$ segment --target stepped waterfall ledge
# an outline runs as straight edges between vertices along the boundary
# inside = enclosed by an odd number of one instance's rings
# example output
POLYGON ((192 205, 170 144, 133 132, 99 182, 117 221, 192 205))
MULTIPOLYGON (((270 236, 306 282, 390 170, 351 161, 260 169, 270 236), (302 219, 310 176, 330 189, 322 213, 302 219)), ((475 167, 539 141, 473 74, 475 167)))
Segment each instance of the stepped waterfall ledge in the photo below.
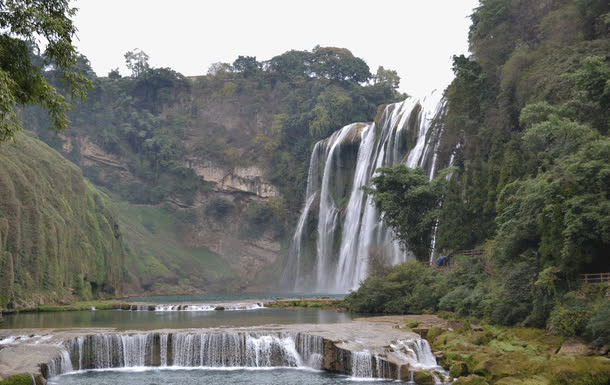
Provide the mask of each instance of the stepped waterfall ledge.
POLYGON ((185 369, 190 368, 269 368, 273 367, 322 370, 357 377, 371 378, 408 379, 413 371, 426 369, 444 373, 438 365, 426 341, 417 334, 403 331, 390 322, 373 322, 357 321, 343 324, 307 324, 278 327, 262 327, 227 329, 187 329, 121 332, 110 329, 39 329, 32 335, 23 335, 24 330, 9 330, 0 336, 0 360, 15 371, 32 373, 36 378, 36 384, 44 384, 48 378, 75 371, 108 369, 151 368, 185 369))
POLYGON ((282 278, 283 286, 298 290, 311 290, 321 292, 344 292, 357 288, 360 282, 368 276, 371 263, 396 264, 406 261, 410 255, 409 250, 403 250, 394 238, 392 230, 379 219, 379 213, 361 187, 368 184, 378 168, 402 163, 411 168, 423 167, 432 179, 439 167, 438 148, 443 131, 442 118, 446 111, 446 101, 434 93, 422 100, 408 98, 403 102, 387 105, 376 123, 356 123, 345 126, 326 139, 315 144, 310 161, 304 208, 297 223, 288 260, 282 278))

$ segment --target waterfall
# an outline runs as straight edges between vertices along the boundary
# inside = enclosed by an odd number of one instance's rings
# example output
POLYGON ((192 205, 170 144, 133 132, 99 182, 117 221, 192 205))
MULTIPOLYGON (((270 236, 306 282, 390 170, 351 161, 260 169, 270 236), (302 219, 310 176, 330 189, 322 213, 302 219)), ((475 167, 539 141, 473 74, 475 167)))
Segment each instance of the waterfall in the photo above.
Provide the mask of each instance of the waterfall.
POLYGON ((308 174, 306 193, 306 201, 305 206, 299 218, 292 241, 290 252, 291 257, 288 262, 289 263, 285 270, 280 283, 285 287, 298 287, 300 283, 295 280, 301 277, 301 257, 302 243, 304 227, 309 216, 311 208, 318 194, 319 186, 319 175, 318 168, 320 152, 322 148, 322 142, 317 142, 314 147, 310 159, 308 174))
POLYGON ((72 370, 71 362, 78 363, 78 369, 94 369, 162 366, 160 367, 308 367, 322 369, 323 341, 321 337, 300 334, 280 333, 272 334, 245 333, 142 333, 133 335, 123 334, 100 334, 76 338, 70 345, 71 353, 66 352, 48 365, 53 376, 72 370))
POLYGON ((317 231, 318 235, 316 269, 316 287, 327 287, 328 283, 326 279, 329 267, 329 261, 336 230, 339 210, 331 193, 331 185, 335 179, 341 180, 341 166, 333 167, 333 165, 341 163, 341 159, 334 155, 340 153, 337 149, 353 127, 358 125, 352 124, 343 128, 330 137, 320 192, 320 203, 318 224, 317 231))
POLYGON ((445 100, 434 94, 421 100, 409 98, 403 102, 387 105, 376 123, 358 123, 347 125, 315 145, 310 160, 305 204, 297 225, 282 280, 283 287, 294 289, 343 293, 356 288, 368 275, 372 263, 395 264, 405 262, 409 257, 409 250, 403 250, 395 239, 393 232, 379 218, 379 211, 373 206, 372 197, 364 193, 361 187, 370 183, 378 168, 402 163, 412 168, 423 167, 432 179, 439 167, 438 150, 443 128, 442 121, 447 108, 445 100), (305 224, 317 213, 317 226, 314 234, 305 224), (308 246, 315 241, 315 248, 308 246))
POLYGON ((43 369, 44 376, 48 378, 75 370, 160 367, 177 369, 184 368, 266 368, 275 367, 324 369, 361 378, 401 378, 401 367, 406 366, 411 370, 431 370, 445 376, 446 372, 438 365, 427 341, 418 337, 397 340, 379 350, 349 350, 319 336, 296 332, 199 332, 193 330, 176 332, 122 333, 97 334, 77 337, 55 346, 60 348, 43 369))

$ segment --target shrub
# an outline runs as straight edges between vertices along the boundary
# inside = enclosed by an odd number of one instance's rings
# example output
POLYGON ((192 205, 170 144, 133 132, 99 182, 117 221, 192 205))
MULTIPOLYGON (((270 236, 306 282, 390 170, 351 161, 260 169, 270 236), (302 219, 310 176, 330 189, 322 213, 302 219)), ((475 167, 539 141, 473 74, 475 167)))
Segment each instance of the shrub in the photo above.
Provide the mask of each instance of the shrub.
POLYGON ((397 313, 401 314, 418 313, 426 310, 435 311, 441 290, 431 290, 432 285, 436 287, 440 277, 438 272, 425 267, 414 261, 403 264, 391 267, 385 276, 372 276, 365 280, 357 291, 351 293, 345 299, 347 307, 352 311, 367 313, 397 313))
POLYGON ((577 303, 570 305, 559 304, 555 307, 550 316, 550 331, 563 336, 569 336, 582 335, 591 317, 591 310, 585 303, 577 303))
POLYGON ((610 302, 606 301, 592 316, 589 320, 586 326, 587 334, 596 339, 599 339, 599 343, 605 344, 610 342, 610 302))

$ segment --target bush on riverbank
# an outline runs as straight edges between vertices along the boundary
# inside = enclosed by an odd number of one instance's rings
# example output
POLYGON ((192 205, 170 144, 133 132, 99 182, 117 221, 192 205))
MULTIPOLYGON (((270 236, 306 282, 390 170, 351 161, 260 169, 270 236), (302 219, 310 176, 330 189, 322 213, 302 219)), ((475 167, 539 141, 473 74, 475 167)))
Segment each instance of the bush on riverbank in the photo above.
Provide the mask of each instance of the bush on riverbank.
POLYGON ((509 274, 496 270, 488 256, 461 257, 455 259, 456 267, 450 271, 444 272, 424 266, 414 261, 391 267, 385 275, 368 277, 358 290, 350 293, 344 300, 349 311, 364 313, 413 314, 439 312, 451 312, 462 318, 481 319, 494 324, 513 325, 520 323, 538 326, 548 324, 548 330, 555 334, 565 336, 582 335, 598 340, 601 345, 608 343, 610 305, 605 295, 610 285, 604 283, 577 285, 574 290, 554 290, 553 296, 540 292, 539 283, 542 279, 540 274, 537 281, 527 273, 527 266, 516 266, 513 272, 509 274), (536 319, 535 307, 544 307, 545 312, 536 319), (522 318, 530 310, 532 315, 522 318))

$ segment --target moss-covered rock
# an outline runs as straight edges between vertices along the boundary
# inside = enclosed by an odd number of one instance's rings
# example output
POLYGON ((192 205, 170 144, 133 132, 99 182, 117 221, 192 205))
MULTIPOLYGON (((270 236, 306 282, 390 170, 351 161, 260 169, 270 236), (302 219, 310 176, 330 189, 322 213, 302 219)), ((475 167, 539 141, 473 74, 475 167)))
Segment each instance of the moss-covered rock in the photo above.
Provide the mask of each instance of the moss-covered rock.
POLYGON ((432 344, 437 337, 442 334, 444 330, 442 328, 434 327, 429 329, 428 330, 427 337, 426 339, 432 344))
POLYGON ((414 381, 419 385, 434 385, 435 381, 433 376, 430 372, 422 370, 423 371, 418 371, 414 373, 414 381))
POLYGON ((455 362, 451 365, 450 370, 450 376, 455 378, 468 375, 469 374, 469 370, 468 365, 464 362, 455 362))
POLYGON ((32 378, 30 374, 26 373, 20 373, 22 374, 18 374, 8 377, 8 378, 1 381, 0 380, 0 385, 31 385, 32 383, 32 378))
POLYGON ((472 375, 465 377, 460 377, 455 383, 454 381, 454 385, 489 385, 489 384, 484 377, 482 377, 474 375, 472 375))

